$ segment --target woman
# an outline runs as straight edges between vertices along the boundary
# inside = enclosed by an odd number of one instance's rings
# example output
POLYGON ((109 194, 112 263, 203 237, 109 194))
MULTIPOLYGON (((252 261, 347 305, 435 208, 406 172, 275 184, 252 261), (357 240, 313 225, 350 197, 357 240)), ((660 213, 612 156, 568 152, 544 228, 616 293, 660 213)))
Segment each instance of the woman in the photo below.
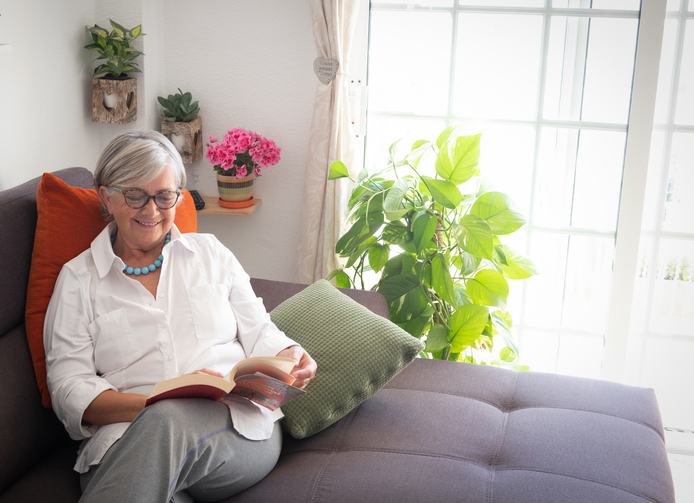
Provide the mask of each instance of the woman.
POLYGON ((82 475, 83 501, 130 501, 165 502, 183 497, 182 490, 200 501, 215 501, 236 493, 262 479, 275 466, 281 447, 280 410, 273 412, 233 396, 219 402, 203 399, 164 400, 144 409, 145 401, 155 383, 184 374, 198 372, 221 376, 246 356, 286 356, 295 360, 295 385, 302 388, 315 376, 316 365, 309 354, 275 327, 250 285, 249 278, 232 253, 210 234, 181 234, 172 221, 187 177, 179 154, 166 137, 155 132, 123 134, 112 141, 102 153, 94 173, 96 187, 105 209, 113 220, 85 251, 62 268, 47 313, 44 332, 48 381, 54 409, 73 439, 83 439, 75 468, 82 475))

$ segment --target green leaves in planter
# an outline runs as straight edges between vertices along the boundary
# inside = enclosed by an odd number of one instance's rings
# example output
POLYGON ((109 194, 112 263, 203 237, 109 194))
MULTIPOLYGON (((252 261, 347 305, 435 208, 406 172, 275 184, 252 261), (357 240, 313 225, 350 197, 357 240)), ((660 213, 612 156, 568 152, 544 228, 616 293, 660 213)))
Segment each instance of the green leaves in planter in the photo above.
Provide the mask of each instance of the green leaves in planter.
POLYGON ((113 29, 110 33, 105 29, 97 25, 87 28, 92 37, 93 43, 83 46, 89 50, 95 50, 99 55, 96 60, 106 60, 94 69, 93 76, 105 74, 105 77, 117 78, 122 77, 125 72, 141 72, 133 60, 142 55, 142 52, 130 47, 130 43, 136 39, 145 35, 142 31, 141 24, 129 30, 114 21, 109 20, 113 29))
POLYGON ((192 102, 192 96, 190 92, 183 93, 179 87, 178 92, 174 95, 168 95, 168 98, 158 97, 157 100, 164 108, 164 116, 166 121, 171 122, 189 122, 193 120, 197 117, 199 110, 198 101, 192 102))
MULTIPOLYGON (((509 291, 508 280, 523 280, 537 273, 532 261, 503 243, 502 239, 521 228, 526 221, 506 194, 488 190, 479 177, 480 134, 464 135, 462 127, 450 126, 440 133, 435 141, 418 140, 402 158, 398 157, 399 141, 390 146, 387 167, 371 175, 365 169, 360 172, 348 205, 351 225, 337 243, 336 252, 346 259, 346 266, 330 273, 338 285, 373 289, 383 294, 389 305, 390 319, 413 336, 424 340, 426 345, 422 356, 472 362, 484 361, 479 352, 499 350, 498 359, 487 358, 491 364, 517 369, 525 369, 516 362, 518 350, 511 333, 511 318, 507 310, 509 291), (495 337, 500 337, 504 344, 495 344, 495 337)), ((348 167, 338 161, 331 166, 329 179, 349 177, 348 167)))

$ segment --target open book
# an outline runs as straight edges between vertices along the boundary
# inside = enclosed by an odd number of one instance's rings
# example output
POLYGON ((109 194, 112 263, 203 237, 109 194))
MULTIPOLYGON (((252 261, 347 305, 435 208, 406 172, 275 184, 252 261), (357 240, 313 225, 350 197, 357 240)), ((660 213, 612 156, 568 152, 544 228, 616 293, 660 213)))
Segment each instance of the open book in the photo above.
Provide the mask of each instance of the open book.
POLYGON ((148 406, 162 399, 179 398, 202 397, 218 400, 230 393, 235 393, 271 410, 275 410, 305 392, 291 385, 294 381, 294 377, 289 373, 296 363, 288 357, 249 357, 235 365, 227 375, 222 378, 206 374, 189 374, 163 381, 155 385, 146 403, 148 406))

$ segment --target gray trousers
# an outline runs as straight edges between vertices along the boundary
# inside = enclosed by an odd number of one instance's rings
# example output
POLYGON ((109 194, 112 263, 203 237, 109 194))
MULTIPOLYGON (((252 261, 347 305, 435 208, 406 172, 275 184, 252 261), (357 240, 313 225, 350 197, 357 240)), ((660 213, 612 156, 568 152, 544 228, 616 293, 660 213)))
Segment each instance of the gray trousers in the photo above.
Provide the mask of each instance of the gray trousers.
POLYGON ((201 502, 216 501, 229 497, 255 484, 267 475, 275 465, 280 454, 282 441, 281 428, 276 423, 271 439, 260 441, 248 440, 234 431, 227 405, 206 399, 177 399, 160 401, 147 408, 136 417, 120 440, 111 447, 100 464, 81 477, 84 491, 80 502, 131 502, 164 503, 185 500, 187 494, 201 502))

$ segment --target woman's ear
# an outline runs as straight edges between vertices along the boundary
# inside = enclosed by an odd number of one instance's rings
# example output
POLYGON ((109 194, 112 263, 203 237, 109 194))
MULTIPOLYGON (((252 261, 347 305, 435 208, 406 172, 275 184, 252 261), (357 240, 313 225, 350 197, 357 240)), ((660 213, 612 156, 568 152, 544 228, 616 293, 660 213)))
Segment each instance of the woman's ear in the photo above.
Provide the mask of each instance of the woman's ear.
POLYGON ((110 198, 108 194, 108 192, 105 186, 100 186, 97 192, 102 203, 108 212, 109 215, 113 215, 110 207, 110 198))

